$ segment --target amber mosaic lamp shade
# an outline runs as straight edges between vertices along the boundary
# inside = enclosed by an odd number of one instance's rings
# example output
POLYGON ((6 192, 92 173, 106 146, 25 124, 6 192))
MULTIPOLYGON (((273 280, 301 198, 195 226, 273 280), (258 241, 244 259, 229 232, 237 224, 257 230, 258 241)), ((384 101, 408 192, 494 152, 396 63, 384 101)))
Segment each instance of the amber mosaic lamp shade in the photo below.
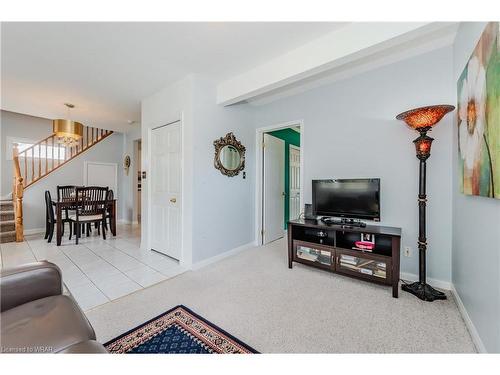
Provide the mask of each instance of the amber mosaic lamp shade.
POLYGON ((426 135, 422 135, 413 141, 415 145, 416 149, 416 154, 417 158, 422 159, 427 159, 430 155, 431 146, 432 142, 434 139, 426 135))
POLYGON ((423 131, 427 131, 441 120, 445 114, 455 109, 455 107, 451 105, 436 105, 430 106, 422 107, 406 111, 398 115, 396 119, 404 121, 407 125, 416 130, 420 132, 423 131))

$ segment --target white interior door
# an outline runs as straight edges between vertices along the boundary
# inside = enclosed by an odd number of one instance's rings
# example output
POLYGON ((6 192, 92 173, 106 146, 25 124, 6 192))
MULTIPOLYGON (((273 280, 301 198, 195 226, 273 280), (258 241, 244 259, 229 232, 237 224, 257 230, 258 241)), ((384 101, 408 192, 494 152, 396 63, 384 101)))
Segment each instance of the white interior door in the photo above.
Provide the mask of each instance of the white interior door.
POLYGON ((285 193, 284 189, 285 141, 264 133, 263 166, 263 237, 263 244, 265 244, 283 237, 284 233, 284 205, 285 193))
POLYGON ((291 144, 289 147, 289 210, 289 216, 290 220, 294 220, 298 218, 300 214, 300 193, 301 189, 300 172, 300 148, 291 144))
POLYGON ((112 190, 113 190, 115 198, 118 198, 117 193, 117 163, 85 162, 84 165, 84 186, 100 186, 107 187, 112 190))
POLYGON ((151 137, 151 239, 151 249, 163 253, 173 258, 180 260, 181 256, 181 168, 181 132, 180 121, 152 130, 151 137))

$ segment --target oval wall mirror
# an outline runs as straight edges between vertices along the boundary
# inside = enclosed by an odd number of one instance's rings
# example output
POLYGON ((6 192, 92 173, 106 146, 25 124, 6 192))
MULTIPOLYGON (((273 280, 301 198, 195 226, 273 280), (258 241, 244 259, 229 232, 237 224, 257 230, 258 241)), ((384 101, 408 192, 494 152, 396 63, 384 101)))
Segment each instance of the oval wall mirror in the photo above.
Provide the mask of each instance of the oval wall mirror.
POLYGON ((215 151, 214 166, 224 175, 231 177, 238 175, 240 171, 244 169, 245 163, 245 147, 237 140, 232 132, 214 141, 215 151))
POLYGON ((221 149, 220 154, 220 161, 222 165, 225 169, 233 171, 237 169, 240 165, 241 159, 239 151, 235 147, 231 145, 226 145, 221 149))

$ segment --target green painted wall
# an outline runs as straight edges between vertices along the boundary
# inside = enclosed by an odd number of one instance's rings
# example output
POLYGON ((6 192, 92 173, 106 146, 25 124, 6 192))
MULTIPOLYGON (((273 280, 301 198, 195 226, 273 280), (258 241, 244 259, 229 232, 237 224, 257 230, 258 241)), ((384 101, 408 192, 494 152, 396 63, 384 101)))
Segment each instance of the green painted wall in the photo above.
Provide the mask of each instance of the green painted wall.
POLYGON ((289 158, 289 146, 292 145, 300 147, 300 133, 297 132, 291 129, 282 129, 277 131, 269 132, 268 134, 285 141, 285 190, 286 196, 284 208, 284 228, 287 229, 287 223, 289 220, 289 214, 290 210, 289 205, 290 181, 289 174, 290 167, 289 158))

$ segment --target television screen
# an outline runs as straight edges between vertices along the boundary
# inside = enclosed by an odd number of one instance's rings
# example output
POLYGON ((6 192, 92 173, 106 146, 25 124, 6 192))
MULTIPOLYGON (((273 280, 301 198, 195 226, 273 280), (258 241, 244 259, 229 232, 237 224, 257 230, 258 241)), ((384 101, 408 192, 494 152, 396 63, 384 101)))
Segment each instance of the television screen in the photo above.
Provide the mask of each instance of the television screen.
POLYGON ((348 179, 312 180, 312 190, 313 208, 316 216, 334 216, 352 218, 370 219, 380 221, 380 179, 375 178, 373 179, 348 179))

